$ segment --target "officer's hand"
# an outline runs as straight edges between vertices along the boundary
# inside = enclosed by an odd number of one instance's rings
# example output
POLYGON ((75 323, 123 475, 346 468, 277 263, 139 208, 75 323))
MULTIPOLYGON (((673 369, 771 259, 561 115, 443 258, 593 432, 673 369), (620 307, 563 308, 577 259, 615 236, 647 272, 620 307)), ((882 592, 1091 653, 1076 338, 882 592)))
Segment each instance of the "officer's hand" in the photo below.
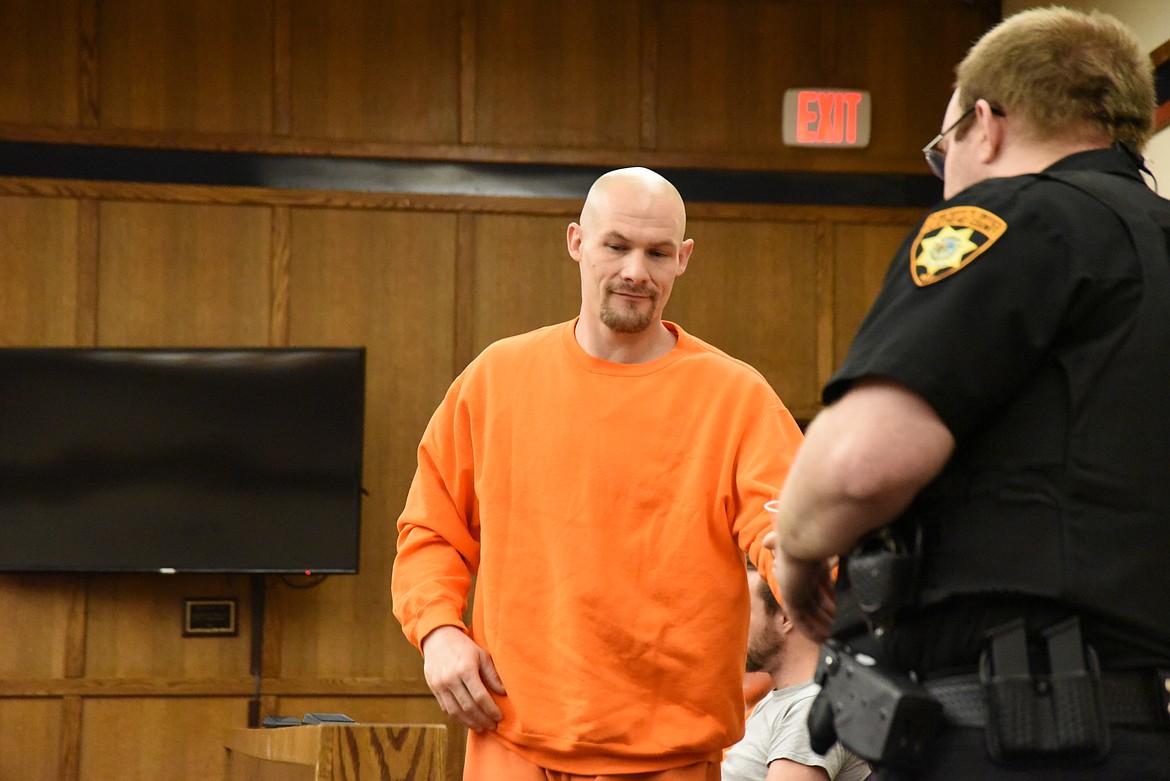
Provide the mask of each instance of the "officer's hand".
POLYGON ((495 729, 503 715, 492 699, 487 688, 501 695, 507 694, 489 654, 462 631, 454 626, 443 626, 432 631, 424 639, 422 645, 425 679, 444 712, 461 724, 477 732, 495 729))
POLYGON ((831 561, 808 561, 789 557, 777 545, 774 572, 784 609, 802 633, 817 642, 822 642, 828 635, 835 612, 835 594, 833 584, 831 561))

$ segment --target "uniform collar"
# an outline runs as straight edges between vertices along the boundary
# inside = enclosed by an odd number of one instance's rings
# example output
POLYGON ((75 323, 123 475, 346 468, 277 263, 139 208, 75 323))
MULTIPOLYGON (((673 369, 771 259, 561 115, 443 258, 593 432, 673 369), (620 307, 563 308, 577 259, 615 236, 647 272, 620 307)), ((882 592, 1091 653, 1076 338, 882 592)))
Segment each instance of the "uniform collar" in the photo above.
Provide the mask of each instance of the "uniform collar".
POLYGON ((1044 172, 1058 172, 1084 170, 1097 171, 1124 176, 1141 181, 1141 169, 1138 164, 1142 157, 1123 148, 1119 142, 1109 147, 1085 151, 1072 154, 1057 161, 1047 168, 1044 172))

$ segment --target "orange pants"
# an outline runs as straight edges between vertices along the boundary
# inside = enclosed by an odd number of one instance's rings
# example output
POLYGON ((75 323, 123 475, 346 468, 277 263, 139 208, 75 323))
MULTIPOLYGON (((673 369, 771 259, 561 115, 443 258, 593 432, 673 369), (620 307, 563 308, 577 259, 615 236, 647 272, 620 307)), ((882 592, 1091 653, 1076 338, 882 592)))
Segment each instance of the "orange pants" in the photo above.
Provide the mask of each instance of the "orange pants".
POLYGON ((720 766, 717 762, 705 761, 667 770, 644 773, 605 775, 582 775, 545 769, 528 761, 505 747, 501 743, 489 736, 469 730, 467 742, 463 781, 720 781, 720 766))

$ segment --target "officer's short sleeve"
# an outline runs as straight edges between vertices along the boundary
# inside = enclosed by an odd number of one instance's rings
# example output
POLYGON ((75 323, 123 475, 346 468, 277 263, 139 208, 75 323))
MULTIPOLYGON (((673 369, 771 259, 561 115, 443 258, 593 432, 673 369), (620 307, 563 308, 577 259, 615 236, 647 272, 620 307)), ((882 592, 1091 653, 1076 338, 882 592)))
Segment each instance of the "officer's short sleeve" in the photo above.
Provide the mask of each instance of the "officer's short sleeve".
POLYGON ((968 189, 965 199, 948 201, 926 217, 908 237, 891 266, 875 304, 863 322, 843 364, 826 385, 823 398, 828 405, 844 394, 856 379, 878 377, 895 380, 925 398, 956 437, 964 433, 1011 396, 1036 365, 1059 330, 1077 290, 1078 271, 1073 265, 1068 232, 1035 191, 1027 198, 1017 184, 1009 188, 987 185, 968 189))

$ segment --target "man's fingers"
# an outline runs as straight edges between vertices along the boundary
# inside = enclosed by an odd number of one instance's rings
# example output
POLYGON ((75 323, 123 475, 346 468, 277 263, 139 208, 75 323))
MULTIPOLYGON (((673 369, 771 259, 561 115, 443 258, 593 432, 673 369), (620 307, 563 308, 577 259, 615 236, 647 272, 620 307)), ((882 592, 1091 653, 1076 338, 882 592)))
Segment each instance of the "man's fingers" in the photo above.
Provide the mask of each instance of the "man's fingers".
POLYGON ((488 697, 488 702, 493 715, 475 695, 461 683, 448 689, 436 693, 436 697, 445 713, 464 726, 479 731, 494 729, 497 725, 500 717, 499 709, 488 697))
POLYGON ((819 600, 805 609, 789 613, 799 632, 817 642, 823 642, 828 635, 832 623, 834 611, 830 609, 826 610, 824 602, 819 600))
POLYGON ((479 676, 475 677, 465 681, 465 689, 470 702, 464 704, 468 711, 474 710, 483 721, 490 724, 489 728, 494 728, 502 716, 501 712, 485 687, 479 676))
POLYGON ((423 644, 425 678, 440 705, 447 714, 461 724, 477 731, 496 728, 502 715, 480 677, 487 678, 487 685, 500 694, 505 694, 502 683, 487 653, 461 631, 450 627, 441 627, 427 636, 423 644))
POLYGON ((482 667, 483 680, 491 690, 500 695, 506 695, 507 693, 502 680, 490 657, 485 656, 482 667))
POLYGON ((449 695, 452 705, 451 716, 470 728, 478 730, 491 730, 497 726, 502 714, 481 680, 478 669, 453 682, 446 688, 445 693, 449 695))

